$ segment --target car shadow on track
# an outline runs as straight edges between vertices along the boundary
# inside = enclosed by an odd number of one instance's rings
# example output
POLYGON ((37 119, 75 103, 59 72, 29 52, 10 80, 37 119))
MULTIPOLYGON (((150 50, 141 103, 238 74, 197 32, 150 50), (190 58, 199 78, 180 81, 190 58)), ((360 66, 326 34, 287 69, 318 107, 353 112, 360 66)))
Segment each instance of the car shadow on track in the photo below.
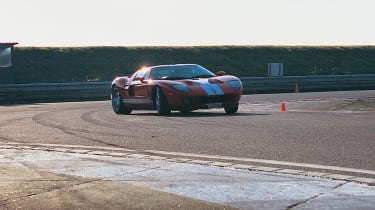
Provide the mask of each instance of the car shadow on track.
MULTIPOLYGON (((172 114, 166 115, 161 116, 164 117, 234 117, 253 116, 259 116, 270 115, 272 114, 267 114, 243 113, 237 113, 231 114, 216 112, 191 112, 187 113, 175 112, 170 113, 172 114)), ((143 113, 132 113, 132 115, 143 116, 158 116, 158 114, 156 113, 145 113, 141 112, 143 113)))

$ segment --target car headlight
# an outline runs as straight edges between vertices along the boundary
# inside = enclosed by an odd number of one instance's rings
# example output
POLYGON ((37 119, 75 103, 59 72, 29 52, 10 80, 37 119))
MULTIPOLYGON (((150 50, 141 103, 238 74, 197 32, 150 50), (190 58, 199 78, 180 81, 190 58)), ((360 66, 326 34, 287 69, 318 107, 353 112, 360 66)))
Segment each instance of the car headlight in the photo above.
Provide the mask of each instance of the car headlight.
POLYGON ((190 92, 190 90, 187 85, 181 84, 175 84, 171 86, 173 87, 172 88, 178 91, 186 93, 190 92))
POLYGON ((241 81, 237 80, 231 80, 233 81, 229 81, 228 83, 233 89, 240 90, 242 88, 242 84, 241 81))

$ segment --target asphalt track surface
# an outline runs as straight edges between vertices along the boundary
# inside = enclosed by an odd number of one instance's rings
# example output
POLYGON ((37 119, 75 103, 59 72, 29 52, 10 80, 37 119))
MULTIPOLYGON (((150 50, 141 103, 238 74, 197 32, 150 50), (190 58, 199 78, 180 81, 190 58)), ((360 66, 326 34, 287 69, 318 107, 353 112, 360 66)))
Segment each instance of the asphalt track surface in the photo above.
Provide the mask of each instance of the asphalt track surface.
POLYGON ((215 160, 283 168, 321 171, 336 171, 340 174, 353 175, 375 179, 375 91, 353 91, 347 92, 306 93, 288 94, 244 95, 237 114, 227 115, 222 109, 200 110, 185 115, 175 111, 169 116, 158 116, 155 111, 135 111, 130 115, 117 115, 113 113, 110 101, 39 104, 0 106, 0 141, 33 144, 75 145, 98 147, 112 147, 128 149, 138 154, 156 154, 167 157, 193 158, 203 160, 215 160), (281 101, 285 102, 287 111, 279 112, 281 101))

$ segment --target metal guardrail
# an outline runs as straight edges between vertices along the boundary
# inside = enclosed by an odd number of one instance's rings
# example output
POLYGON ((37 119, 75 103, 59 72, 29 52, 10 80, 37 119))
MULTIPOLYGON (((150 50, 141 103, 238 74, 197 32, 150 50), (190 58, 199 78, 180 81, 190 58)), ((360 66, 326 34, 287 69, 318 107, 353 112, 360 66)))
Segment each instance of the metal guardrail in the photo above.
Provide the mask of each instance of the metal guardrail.
MULTIPOLYGON (((332 91, 347 90, 354 90, 375 89, 375 74, 367 75, 345 75, 311 76, 296 76, 274 77, 247 77, 241 78, 244 88, 244 94, 273 93, 302 92, 332 91)), ((83 101, 104 100, 108 100, 110 96, 110 86, 111 82, 83 82, 79 83, 47 83, 25 84, 14 84, 0 85, 0 104, 28 103, 49 102, 83 101)))
POLYGON ((296 76, 274 77, 249 77, 241 78, 243 85, 245 94, 268 93, 308 92, 331 91, 358 90, 375 89, 375 74, 365 74, 363 75, 335 75, 313 76, 296 76))
POLYGON ((78 83, 45 83, 23 84, 14 84, 0 85, 0 104, 28 103, 49 102, 58 102, 79 101, 83 101, 106 100, 110 98, 110 86, 111 82, 80 82, 78 83))

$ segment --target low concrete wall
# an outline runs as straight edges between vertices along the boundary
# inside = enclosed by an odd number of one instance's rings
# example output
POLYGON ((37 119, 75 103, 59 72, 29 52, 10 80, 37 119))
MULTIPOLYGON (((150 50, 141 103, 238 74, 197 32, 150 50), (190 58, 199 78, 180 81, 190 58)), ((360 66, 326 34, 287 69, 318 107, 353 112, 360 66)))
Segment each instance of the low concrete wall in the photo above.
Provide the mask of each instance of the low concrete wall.
MULTIPOLYGON (((85 101, 102 100, 110 100, 110 86, 111 82, 83 82, 81 83, 51 83, 29 84, 14 84, 0 85, 0 104, 28 103, 47 102, 85 101)), ((369 75, 357 75, 323 76, 297 76, 275 77, 251 77, 241 78, 244 88, 244 94, 273 93, 302 92, 330 91, 347 90, 358 90, 375 89, 375 74, 369 75)))

